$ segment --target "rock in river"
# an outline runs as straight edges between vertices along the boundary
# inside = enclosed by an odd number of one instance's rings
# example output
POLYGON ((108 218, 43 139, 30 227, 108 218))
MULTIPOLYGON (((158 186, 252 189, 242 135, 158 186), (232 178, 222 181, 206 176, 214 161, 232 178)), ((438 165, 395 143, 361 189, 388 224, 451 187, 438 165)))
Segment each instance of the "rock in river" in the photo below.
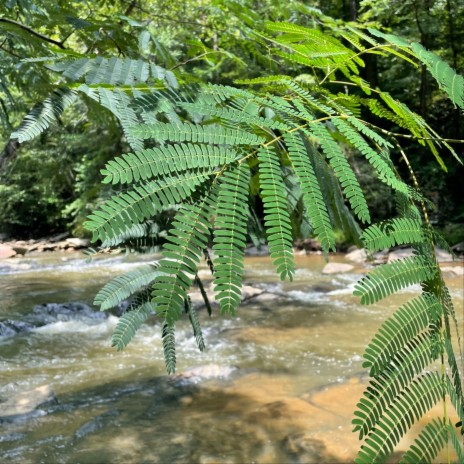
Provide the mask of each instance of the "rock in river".
POLYGON ((10 320, 6 320, 1 322, 0 323, 0 337, 10 337, 16 335, 20 333, 29 331, 34 328, 34 325, 25 322, 10 320))
POLYGON ((355 268, 352 265, 343 263, 335 263, 331 262, 333 263, 327 263, 323 269, 322 272, 324 274, 333 274, 349 272, 353 270, 355 268))
POLYGON ((49 385, 44 385, 31 390, 18 393, 13 395, 5 401, 0 402, 0 421, 5 420, 12 420, 33 413, 38 407, 46 407, 58 403, 54 393, 49 385))

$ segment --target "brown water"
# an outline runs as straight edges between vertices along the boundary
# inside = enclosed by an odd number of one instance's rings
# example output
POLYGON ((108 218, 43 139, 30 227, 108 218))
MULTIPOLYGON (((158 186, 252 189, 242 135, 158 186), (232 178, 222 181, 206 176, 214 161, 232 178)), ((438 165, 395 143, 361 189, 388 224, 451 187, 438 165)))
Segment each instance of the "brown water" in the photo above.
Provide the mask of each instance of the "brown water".
MULTIPOLYGON (((110 339, 117 320, 113 315, 104 320, 81 318, 54 322, 27 333, 0 340, 0 398, 43 385, 50 385, 59 402, 19 420, 0 423, 0 461, 16 463, 166 463, 189 462, 250 463, 323 462, 346 462, 353 458, 357 446, 356 437, 351 433, 350 416, 363 387, 357 381, 364 373, 360 363, 363 349, 381 322, 393 309, 413 296, 418 290, 412 288, 379 305, 361 307, 350 293, 360 274, 325 276, 320 273, 324 263, 322 256, 298 257, 298 269, 294 283, 280 284, 272 272, 268 258, 247 258, 246 280, 280 295, 278 300, 245 303, 235 318, 208 317, 205 311, 199 312, 208 349, 199 354, 188 322, 180 321, 176 336, 179 374, 194 366, 206 366, 199 377, 165 376, 159 324, 154 320, 144 325, 126 351, 117 352, 110 347, 110 339), (324 389, 329 384, 340 388, 324 389)), ((36 304, 76 301, 91 303, 96 291, 112 277, 136 266, 135 258, 105 257, 88 264, 79 254, 52 254, 30 259, 4 260, 0 265, 1 320, 26 318, 36 304)), ((458 314, 462 315, 462 278, 448 280, 458 314)))

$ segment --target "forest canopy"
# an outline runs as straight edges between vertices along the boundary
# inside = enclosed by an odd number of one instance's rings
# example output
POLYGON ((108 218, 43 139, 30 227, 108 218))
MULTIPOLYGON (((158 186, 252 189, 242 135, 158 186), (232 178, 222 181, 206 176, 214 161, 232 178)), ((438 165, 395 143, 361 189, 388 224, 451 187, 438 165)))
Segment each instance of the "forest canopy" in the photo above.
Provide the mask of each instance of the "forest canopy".
MULTIPOLYGON (((111 112, 97 106, 88 98, 73 99, 69 106, 40 138, 24 143, 8 139, 30 108, 47 98, 62 77, 45 61, 45 57, 73 58, 109 56, 146 59, 168 70, 183 81, 228 84, 265 75, 283 73, 302 79, 311 79, 294 66, 280 67, 275 61, 263 59, 248 42, 249 37, 255 39, 252 30, 267 20, 313 25, 322 22, 320 14, 338 21, 358 21, 365 26, 392 32, 435 52, 459 72, 463 69, 463 4, 456 1, 347 1, 280 2, 182 1, 108 2, 22 1, 8 0, 0 6, 1 61, 3 74, 0 84, 0 121, 3 127, 0 142, 3 148, 0 157, 0 232, 16 238, 35 238, 67 230, 80 235, 86 233, 82 226, 86 216, 101 200, 111 194, 111 188, 99 183, 101 166, 115 155, 125 153, 130 146, 120 124, 111 112)), ((366 55, 360 76, 404 103, 428 121, 436 132, 445 138, 460 139, 464 137, 462 115, 442 93, 424 65, 416 72, 413 65, 397 56, 379 53, 366 55)), ((405 139, 404 148, 416 168, 425 195, 434 203, 431 219, 453 244, 463 240, 464 207, 460 198, 459 180, 464 172, 462 166, 454 162, 446 149, 439 149, 448 173, 430 158, 426 147, 405 139)), ((374 185, 367 164, 348 153, 357 170, 360 182, 375 219, 387 218, 395 209, 395 202, 388 190, 374 185)), ((394 132, 402 130, 393 122, 382 121, 383 127, 394 132)), ((455 144, 454 149, 462 155, 462 145, 455 144)), ((339 86, 338 92, 350 92, 347 87, 339 86)), ((397 168, 405 173, 402 163, 397 168)), ((341 233, 340 243, 346 239, 341 233)))

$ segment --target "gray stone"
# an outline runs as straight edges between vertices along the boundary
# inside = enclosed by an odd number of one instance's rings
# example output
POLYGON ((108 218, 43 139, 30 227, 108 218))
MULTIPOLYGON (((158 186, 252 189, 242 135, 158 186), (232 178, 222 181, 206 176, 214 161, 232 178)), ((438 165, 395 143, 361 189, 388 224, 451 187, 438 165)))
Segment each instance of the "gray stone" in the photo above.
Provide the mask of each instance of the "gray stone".
POLYGON ((259 302, 259 303, 275 301, 275 300, 279 299, 280 296, 277 294, 272 293, 268 292, 264 292, 258 295, 253 298, 253 302, 259 302))
POLYGON ((345 257, 348 260, 355 263, 364 263, 367 259, 367 254, 365 250, 366 249, 356 249, 346 254, 345 257))
POLYGON ((327 263, 323 269, 322 272, 324 274, 333 274, 349 272, 353 270, 354 266, 349 264, 343 263, 327 263))
POLYGON ((242 299, 246 299, 254 297, 259 295, 264 292, 263 291, 262 289, 250 286, 251 285, 243 285, 241 291, 241 297, 242 299))
POLYGON ((31 413, 40 407, 46 407, 57 403, 56 397, 49 385, 42 385, 44 386, 37 387, 31 390, 15 394, 0 404, 0 419, 11 419, 31 413))
POLYGON ((70 245, 71 246, 75 248, 84 248, 89 246, 90 244, 90 240, 83 238, 69 238, 64 241, 70 245))
POLYGON ((14 336, 20 333, 30 331, 35 327, 33 325, 25 322, 10 320, 6 320, 1 322, 0 323, 0 337, 9 337, 14 336))

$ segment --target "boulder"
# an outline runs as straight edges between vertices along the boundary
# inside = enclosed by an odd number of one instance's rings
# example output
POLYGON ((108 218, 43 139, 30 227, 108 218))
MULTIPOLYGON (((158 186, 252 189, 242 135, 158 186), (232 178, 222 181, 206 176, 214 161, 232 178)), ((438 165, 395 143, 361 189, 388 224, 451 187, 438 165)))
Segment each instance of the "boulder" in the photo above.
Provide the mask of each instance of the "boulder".
POLYGON ((12 247, 16 254, 22 255, 26 254, 29 250, 29 247, 27 246, 20 246, 13 244, 12 247))
POLYGON ((63 303, 65 304, 50 303, 42 305, 37 305, 33 307, 34 318, 40 325, 53 323, 59 321, 65 321, 77 319, 105 320, 109 315, 105 312, 95 311, 89 306, 83 303, 75 303, 63 303))
POLYGON ((12 257, 16 255, 17 254, 15 250, 10 246, 1 244, 0 247, 0 259, 3 259, 12 257))
POLYGON ((348 260, 355 263, 364 263, 367 259, 367 254, 365 250, 366 249, 356 249, 346 254, 345 257, 348 260))
POLYGON ((81 238, 68 238, 64 241, 70 246, 76 248, 84 248, 89 246, 90 245, 90 241, 89 239, 81 238))
POLYGON ((1 322, 0 323, 0 337, 9 337, 14 336, 20 333, 29 331, 35 327, 33 325, 25 322, 10 320, 6 320, 1 322))
POLYGON ((354 268, 354 266, 349 264, 343 263, 335 263, 331 262, 333 263, 327 263, 323 269, 322 272, 324 274, 331 274, 344 273, 352 271, 354 268))
POLYGON ((247 299, 258 296, 258 295, 262 294, 264 290, 254 287, 250 285, 243 285, 241 291, 241 298, 243 299, 247 299))
POLYGON ((56 397, 49 385, 42 385, 44 386, 37 387, 31 390, 14 394, 5 401, 0 403, 0 419, 13 419, 19 416, 23 416, 33 412, 40 407, 46 407, 57 403, 56 397))

